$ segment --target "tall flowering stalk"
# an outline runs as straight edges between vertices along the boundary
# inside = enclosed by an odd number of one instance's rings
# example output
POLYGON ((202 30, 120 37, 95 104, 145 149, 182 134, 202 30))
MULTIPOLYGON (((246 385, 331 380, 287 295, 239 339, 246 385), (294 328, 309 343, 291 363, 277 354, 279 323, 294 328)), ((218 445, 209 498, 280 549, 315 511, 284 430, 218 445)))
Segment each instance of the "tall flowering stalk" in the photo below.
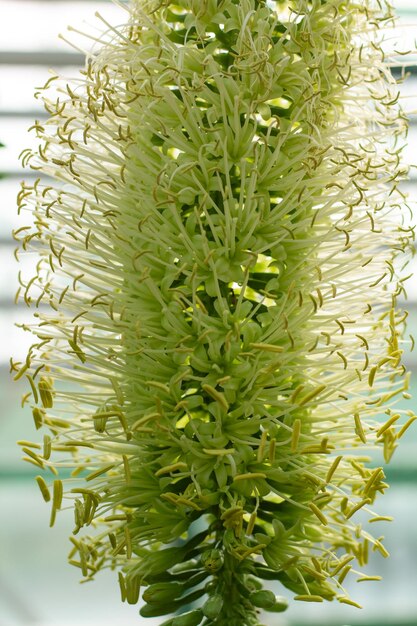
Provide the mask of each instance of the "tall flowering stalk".
POLYGON ((142 616, 169 615, 196 600, 197 607, 164 623, 174 626, 258 624, 258 610, 283 611, 287 602, 263 587, 261 581, 279 581, 301 601, 333 600, 359 607, 342 586, 346 576, 374 579, 361 573, 370 548, 388 556, 382 541, 371 534, 372 522, 391 519, 373 512, 374 498, 386 489, 383 469, 370 467, 361 449, 382 445, 386 462, 415 416, 393 407, 401 396, 408 397, 408 377, 401 362, 406 314, 397 307, 411 248, 412 233, 403 214, 404 200, 396 185, 407 173, 400 160, 406 120, 398 103, 398 90, 378 43, 378 24, 392 24, 391 10, 384 2, 335 0, 178 0, 174 3, 131 0, 125 26, 107 26, 99 48, 78 78, 68 83, 53 76, 43 97, 50 119, 33 127, 41 141, 38 151, 23 153, 23 162, 56 180, 23 185, 19 205, 34 213, 34 226, 17 232, 23 250, 35 250, 39 257, 36 276, 20 289, 24 300, 38 307, 31 331, 36 338, 25 363, 13 365, 17 376, 28 378, 36 428, 48 427, 42 450, 25 445, 26 460, 55 474, 52 489, 41 475, 36 478, 45 500, 52 500, 51 525, 64 500, 57 469, 73 468, 64 498, 74 508, 75 524, 70 560, 88 580, 104 567, 118 570, 122 599, 134 604, 144 587, 142 616), (77 534, 86 526, 93 529, 92 535, 77 534), (62 459, 52 465, 51 453, 62 459))

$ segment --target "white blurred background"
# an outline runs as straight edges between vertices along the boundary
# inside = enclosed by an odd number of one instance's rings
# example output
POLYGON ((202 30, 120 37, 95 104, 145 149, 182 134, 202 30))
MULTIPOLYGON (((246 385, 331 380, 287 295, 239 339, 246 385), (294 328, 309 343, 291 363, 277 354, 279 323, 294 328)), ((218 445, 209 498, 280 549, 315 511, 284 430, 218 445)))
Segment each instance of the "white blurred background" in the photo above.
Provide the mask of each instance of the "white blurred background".
MULTIPOLYGON (((80 585, 78 571, 66 563, 73 514, 64 511, 53 530, 49 529, 49 508, 43 501, 33 480, 36 470, 21 462, 16 440, 36 438, 29 410, 20 408, 21 385, 11 384, 8 371, 10 355, 24 357, 30 340, 13 323, 27 321, 32 314, 21 305, 13 306, 13 300, 17 285, 17 267, 14 262, 11 230, 18 225, 15 203, 20 181, 32 177, 30 170, 24 174, 18 161, 19 153, 34 142, 26 130, 35 120, 45 118, 39 102, 32 97, 35 87, 43 85, 48 77, 48 69, 52 68, 67 76, 74 75, 84 58, 56 35, 61 32, 65 37, 68 23, 83 29, 83 23, 97 24, 94 14, 97 10, 114 24, 124 20, 124 11, 105 1, 75 0, 0 0, 0 141, 6 146, 0 150, 0 399, 1 403, 0 424, 0 626, 130 626, 146 622, 138 614, 138 608, 121 604, 115 572, 100 574, 95 582, 80 585)), ((392 486, 380 507, 396 516, 394 524, 386 525, 386 545, 393 555, 387 560, 373 556, 368 572, 382 574, 384 582, 359 585, 351 594, 366 606, 362 611, 338 604, 308 605, 292 602, 286 615, 268 617, 268 626, 344 626, 417 626, 417 427, 409 431, 386 473, 392 486)), ((400 26, 395 36, 400 50, 413 49, 417 35, 417 0, 396 0, 400 26)), ((405 110, 410 111, 411 124, 407 154, 410 161, 417 162, 417 116, 411 111, 417 108, 417 67, 409 66, 410 78, 402 89, 405 110)), ((417 281, 409 281, 410 332, 417 336, 417 281)), ((417 200, 416 170, 412 170, 412 179, 405 187, 413 203, 417 200)), ((88 42, 71 32, 70 38, 84 48, 88 42)), ((407 365, 417 370, 416 356, 407 355, 407 365)), ((150 626, 164 620, 145 620, 150 626)), ((415 400, 407 408, 417 409, 415 400)), ((30 260, 24 262, 30 274, 30 260)))

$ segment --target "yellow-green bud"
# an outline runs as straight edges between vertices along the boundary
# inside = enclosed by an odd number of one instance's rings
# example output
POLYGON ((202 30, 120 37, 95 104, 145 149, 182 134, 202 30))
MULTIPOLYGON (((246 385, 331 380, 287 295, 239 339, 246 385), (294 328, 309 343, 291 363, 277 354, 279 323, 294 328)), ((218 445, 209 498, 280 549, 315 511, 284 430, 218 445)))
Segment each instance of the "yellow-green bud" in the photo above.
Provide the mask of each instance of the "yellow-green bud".
POLYGON ((204 552, 201 556, 201 563, 205 569, 211 572, 215 572, 221 569, 225 560, 221 551, 217 549, 212 549, 204 552))

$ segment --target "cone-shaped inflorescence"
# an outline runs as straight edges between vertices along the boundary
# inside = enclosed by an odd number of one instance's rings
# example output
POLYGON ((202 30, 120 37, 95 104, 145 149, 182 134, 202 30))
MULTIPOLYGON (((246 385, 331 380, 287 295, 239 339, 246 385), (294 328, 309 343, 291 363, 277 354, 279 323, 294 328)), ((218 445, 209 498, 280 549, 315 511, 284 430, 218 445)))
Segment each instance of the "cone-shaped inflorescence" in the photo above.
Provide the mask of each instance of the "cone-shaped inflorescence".
MULTIPOLYGON (((144 587, 142 616, 169 615, 196 600, 196 609, 167 621, 174 626, 258 624, 258 610, 284 611, 285 601, 262 587, 261 580, 282 582, 300 601, 334 600, 355 605, 342 585, 349 573, 360 580, 375 579, 361 574, 371 548, 387 556, 385 546, 368 531, 368 522, 391 519, 373 512, 374 497, 386 488, 383 469, 370 467, 360 449, 382 445, 386 462, 415 416, 392 407, 407 391, 408 380, 401 359, 406 314, 397 307, 413 237, 397 185, 407 172, 399 162, 406 122, 398 102, 398 89, 376 40, 377 23, 390 24, 391 15, 381 2, 336 0, 279 2, 260 0, 182 0, 159 2, 132 1, 126 9, 126 25, 108 29, 78 80, 52 82, 43 98, 51 119, 33 126, 42 143, 37 152, 24 152, 23 162, 56 180, 23 185, 19 204, 33 212, 35 225, 18 233, 23 250, 35 250, 39 256, 37 275, 20 289, 25 302, 36 305, 36 324, 28 329, 37 337, 25 363, 13 365, 17 378, 28 378, 36 427, 48 427, 43 453, 26 445, 27 460, 41 469, 73 468, 64 499, 75 511, 72 561, 88 580, 103 567, 118 569, 122 599, 134 604, 144 587), (94 529, 90 536, 77 533, 86 525, 94 529), (53 466, 50 453, 62 455, 53 466)), ((36 478, 46 500, 52 499, 52 524, 62 501, 62 482, 56 476, 51 495, 47 480, 36 478)))

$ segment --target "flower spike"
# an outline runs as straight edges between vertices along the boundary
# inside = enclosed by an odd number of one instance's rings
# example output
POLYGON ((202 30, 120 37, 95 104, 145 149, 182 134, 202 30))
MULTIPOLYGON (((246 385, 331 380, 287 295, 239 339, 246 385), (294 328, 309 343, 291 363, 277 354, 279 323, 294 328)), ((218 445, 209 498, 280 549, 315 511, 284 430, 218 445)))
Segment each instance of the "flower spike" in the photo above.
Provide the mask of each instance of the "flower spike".
POLYGON ((279 580, 301 602, 333 600, 358 607, 343 587, 346 576, 375 580, 356 569, 366 566, 370 546, 387 557, 385 546, 355 516, 374 522, 391 519, 373 512, 374 498, 387 488, 383 469, 371 467, 363 450, 380 446, 387 462, 415 416, 394 407, 401 396, 408 397, 408 377, 402 364, 406 315, 398 306, 415 233, 400 210, 405 201, 397 185, 408 173, 400 158, 408 123, 398 101, 398 86, 386 65, 376 28, 393 20, 390 8, 381 2, 334 0, 175 0, 130 0, 126 24, 115 28, 100 17, 106 31, 78 79, 69 82, 53 77, 39 94, 51 118, 32 127, 42 143, 37 151, 23 153, 24 163, 53 179, 23 185, 18 202, 34 214, 34 227, 16 233, 23 249, 38 253, 37 275, 19 290, 26 303, 37 307, 30 330, 36 339, 24 364, 15 364, 15 378, 28 378, 36 427, 50 430, 42 446, 24 445, 25 458, 40 470, 72 468, 70 480, 36 478, 44 500, 52 502, 51 525, 64 502, 74 507, 74 531, 70 561, 90 580, 102 568, 118 569, 122 601, 136 604, 143 589, 141 616, 171 615, 194 602, 195 608, 164 621, 164 626, 256 626, 260 609, 280 613, 287 601, 262 587, 279 580))

